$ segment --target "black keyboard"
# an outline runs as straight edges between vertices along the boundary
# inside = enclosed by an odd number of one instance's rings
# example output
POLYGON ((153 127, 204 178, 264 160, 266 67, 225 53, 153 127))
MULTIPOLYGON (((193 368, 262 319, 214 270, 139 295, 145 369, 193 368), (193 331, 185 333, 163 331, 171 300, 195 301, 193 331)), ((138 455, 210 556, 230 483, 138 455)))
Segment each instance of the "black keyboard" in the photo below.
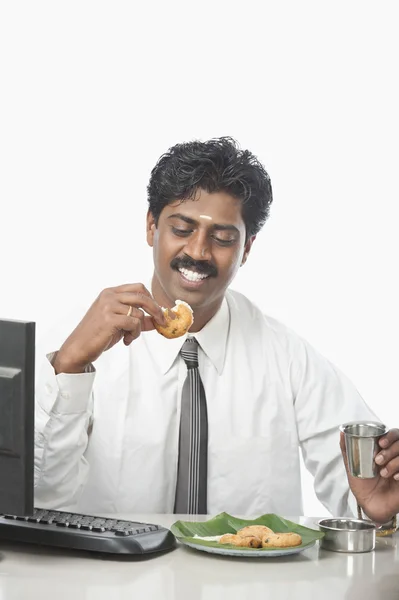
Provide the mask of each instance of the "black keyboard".
POLYGON ((0 515, 0 540, 36 544, 74 550, 96 552, 104 554, 136 556, 143 556, 161 552, 172 549, 175 545, 175 538, 169 530, 159 525, 134 522, 116 519, 91 516, 58 511, 35 509, 32 516, 0 515))

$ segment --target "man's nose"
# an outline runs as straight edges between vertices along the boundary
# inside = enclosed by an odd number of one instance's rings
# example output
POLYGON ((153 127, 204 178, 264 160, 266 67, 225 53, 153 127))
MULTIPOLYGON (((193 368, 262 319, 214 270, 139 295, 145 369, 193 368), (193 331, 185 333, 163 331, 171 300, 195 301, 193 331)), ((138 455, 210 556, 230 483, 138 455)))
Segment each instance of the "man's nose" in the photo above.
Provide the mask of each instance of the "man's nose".
POLYGON ((207 237, 204 235, 199 234, 191 236, 187 242, 184 252, 194 260, 199 261, 211 260, 211 254, 207 237))

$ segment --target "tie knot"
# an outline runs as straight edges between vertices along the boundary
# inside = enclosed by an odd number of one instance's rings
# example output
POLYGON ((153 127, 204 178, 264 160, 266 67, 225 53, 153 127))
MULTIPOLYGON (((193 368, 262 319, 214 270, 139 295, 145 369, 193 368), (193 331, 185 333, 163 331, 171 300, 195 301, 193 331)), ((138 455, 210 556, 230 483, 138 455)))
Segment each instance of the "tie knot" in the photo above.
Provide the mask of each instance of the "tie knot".
POLYGON ((181 354, 186 364, 188 369, 194 368, 198 368, 198 343, 195 337, 188 337, 184 343, 181 349, 181 354))

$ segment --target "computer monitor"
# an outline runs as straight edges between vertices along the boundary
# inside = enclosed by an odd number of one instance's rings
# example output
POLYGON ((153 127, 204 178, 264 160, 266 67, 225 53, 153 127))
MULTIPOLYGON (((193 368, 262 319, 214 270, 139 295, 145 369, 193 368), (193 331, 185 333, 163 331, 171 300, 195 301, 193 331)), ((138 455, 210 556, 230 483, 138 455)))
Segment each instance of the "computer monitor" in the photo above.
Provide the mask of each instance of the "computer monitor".
POLYGON ((34 389, 35 367, 35 323, 9 320, 0 320, 0 514, 28 515, 33 513, 34 493, 33 475, 34 471, 34 389))

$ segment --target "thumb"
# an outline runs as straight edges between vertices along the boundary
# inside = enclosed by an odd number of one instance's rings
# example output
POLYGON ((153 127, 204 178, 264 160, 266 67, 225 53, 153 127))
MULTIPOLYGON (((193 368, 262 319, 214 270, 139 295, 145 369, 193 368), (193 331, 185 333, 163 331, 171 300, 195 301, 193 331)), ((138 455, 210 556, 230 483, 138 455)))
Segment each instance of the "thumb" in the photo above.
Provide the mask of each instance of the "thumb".
POLYGON ((152 317, 145 315, 142 323, 141 330, 142 331, 150 331, 155 329, 155 326, 152 317))

